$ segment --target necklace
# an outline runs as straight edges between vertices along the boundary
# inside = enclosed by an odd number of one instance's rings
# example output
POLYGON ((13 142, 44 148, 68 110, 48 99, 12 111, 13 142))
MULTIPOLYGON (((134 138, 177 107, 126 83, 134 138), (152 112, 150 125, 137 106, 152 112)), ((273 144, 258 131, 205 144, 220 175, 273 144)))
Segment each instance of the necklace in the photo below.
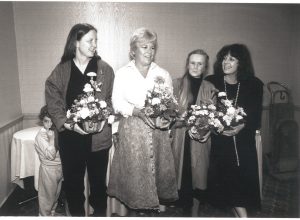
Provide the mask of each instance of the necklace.
MULTIPOLYGON (((239 158, 237 148, 236 137, 234 134, 233 139, 235 150, 236 158, 237 162, 237 166, 241 165, 239 163, 239 158)), ((235 108, 237 105, 237 103, 239 95, 240 86, 240 82, 239 81, 237 91, 234 103, 235 108)), ((226 99, 228 99, 227 94, 227 90, 225 78, 224 79, 224 87, 226 95, 226 99)))
MULTIPOLYGON (((236 95, 234 102, 234 106, 236 107, 239 95, 240 86, 240 82, 239 81, 236 95)), ((225 78, 224 80, 224 86, 226 95, 226 99, 228 99, 227 94, 227 88, 225 78)))

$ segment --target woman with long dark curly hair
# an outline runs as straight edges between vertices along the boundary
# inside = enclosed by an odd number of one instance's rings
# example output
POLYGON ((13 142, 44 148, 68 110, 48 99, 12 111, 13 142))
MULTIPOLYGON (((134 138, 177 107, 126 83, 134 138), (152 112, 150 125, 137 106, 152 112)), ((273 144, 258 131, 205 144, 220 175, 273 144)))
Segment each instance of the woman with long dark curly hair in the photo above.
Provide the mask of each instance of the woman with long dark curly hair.
MULTIPOLYGON (((254 71, 249 50, 244 44, 233 44, 224 46, 218 53, 216 61, 214 65, 214 75, 208 76, 203 82, 203 91, 207 84, 212 85, 221 92, 225 92, 229 100, 233 100, 233 105, 242 107, 246 113, 245 122, 229 130, 225 130, 221 135, 211 134, 211 145, 210 164, 208 174, 208 183, 209 199, 211 203, 220 207, 229 207, 233 209, 235 215, 241 217, 247 217, 247 210, 260 209, 261 202, 260 197, 259 179, 258 170, 258 163, 255 138, 256 130, 260 128, 261 122, 263 91, 263 82, 254 76, 254 71)), ((221 101, 217 98, 217 102, 221 101)))

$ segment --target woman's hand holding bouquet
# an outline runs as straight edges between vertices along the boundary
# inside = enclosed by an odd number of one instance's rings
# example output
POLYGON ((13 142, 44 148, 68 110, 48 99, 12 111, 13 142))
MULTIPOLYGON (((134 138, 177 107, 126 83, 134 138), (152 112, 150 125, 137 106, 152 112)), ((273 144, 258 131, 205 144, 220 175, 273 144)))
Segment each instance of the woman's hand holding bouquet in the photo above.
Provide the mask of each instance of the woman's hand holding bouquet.
POLYGON ((178 115, 178 104, 170 88, 166 85, 165 80, 161 77, 157 77, 154 82, 154 86, 152 90, 149 90, 146 96, 144 112, 146 117, 150 118, 152 120, 155 127, 161 129, 168 129, 172 123, 178 115))
POLYGON ((239 133, 240 130, 244 128, 245 124, 245 120, 244 118, 246 115, 243 108, 235 106, 232 100, 228 100, 226 92, 219 92, 217 99, 217 105, 214 105, 212 101, 201 102, 201 105, 191 105, 189 109, 185 113, 185 119, 190 137, 194 140, 201 142, 205 142, 209 137, 212 132, 216 134, 221 134, 227 136, 233 136, 239 133))
POLYGON ((212 104, 201 103, 200 105, 191 105, 189 109, 186 111, 185 115, 188 131, 191 138, 198 141, 203 142, 207 140, 211 132, 217 131, 220 132, 223 130, 223 126, 219 120, 218 117, 218 113, 216 110, 216 106, 212 104))
POLYGON ((219 93, 218 94, 218 100, 217 107, 219 114, 219 119, 222 124, 223 124, 224 128, 222 134, 226 136, 233 136, 239 133, 240 130, 244 128, 245 124, 245 116, 247 115, 242 107, 239 107, 235 105, 237 104, 232 102, 234 101, 227 99, 227 95, 225 92, 221 92, 219 93))
POLYGON ((98 83, 92 79, 97 75, 93 72, 86 74, 91 77, 90 83, 85 84, 83 91, 74 102, 71 107, 67 112, 67 120, 65 124, 66 128, 74 131, 80 134, 85 134, 92 133, 101 132, 108 118, 112 112, 111 108, 107 106, 107 103, 103 100, 98 100, 95 96, 95 92, 101 92, 100 87, 102 83, 98 83), (82 127, 80 127, 78 123, 80 123, 82 127))

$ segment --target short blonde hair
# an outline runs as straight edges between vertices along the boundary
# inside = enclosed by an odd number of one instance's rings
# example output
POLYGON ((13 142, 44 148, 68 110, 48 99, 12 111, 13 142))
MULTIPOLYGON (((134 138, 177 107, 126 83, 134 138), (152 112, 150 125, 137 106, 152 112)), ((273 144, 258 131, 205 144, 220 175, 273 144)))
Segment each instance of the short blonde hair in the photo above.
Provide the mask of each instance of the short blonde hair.
POLYGON ((148 41, 153 43, 156 49, 157 47, 157 35, 155 32, 143 27, 136 29, 133 33, 130 39, 130 50, 129 54, 130 60, 133 60, 135 57, 134 53, 136 49, 137 43, 138 42, 148 41))

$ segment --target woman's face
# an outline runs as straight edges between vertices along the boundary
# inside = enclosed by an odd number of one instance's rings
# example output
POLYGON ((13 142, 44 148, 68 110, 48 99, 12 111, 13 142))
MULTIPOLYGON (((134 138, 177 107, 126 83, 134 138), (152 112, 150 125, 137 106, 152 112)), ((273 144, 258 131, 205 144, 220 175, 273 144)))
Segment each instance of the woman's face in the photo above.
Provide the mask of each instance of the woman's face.
POLYGON ((195 78, 199 78, 206 70, 207 65, 206 62, 206 57, 204 55, 198 54, 192 54, 189 59, 189 62, 187 67, 190 75, 195 78))
POLYGON ((146 41, 144 42, 137 42, 135 52, 134 50, 135 58, 135 62, 141 65, 150 65, 154 59, 156 50, 155 46, 153 42, 146 41))
POLYGON ((227 54, 223 59, 222 63, 222 67, 223 71, 226 75, 237 74, 239 62, 237 58, 234 57, 229 54, 227 54))
POLYGON ((76 41, 76 56, 81 56, 89 58, 93 57, 96 51, 97 47, 97 34, 95 30, 91 30, 86 34, 78 41, 76 41))

